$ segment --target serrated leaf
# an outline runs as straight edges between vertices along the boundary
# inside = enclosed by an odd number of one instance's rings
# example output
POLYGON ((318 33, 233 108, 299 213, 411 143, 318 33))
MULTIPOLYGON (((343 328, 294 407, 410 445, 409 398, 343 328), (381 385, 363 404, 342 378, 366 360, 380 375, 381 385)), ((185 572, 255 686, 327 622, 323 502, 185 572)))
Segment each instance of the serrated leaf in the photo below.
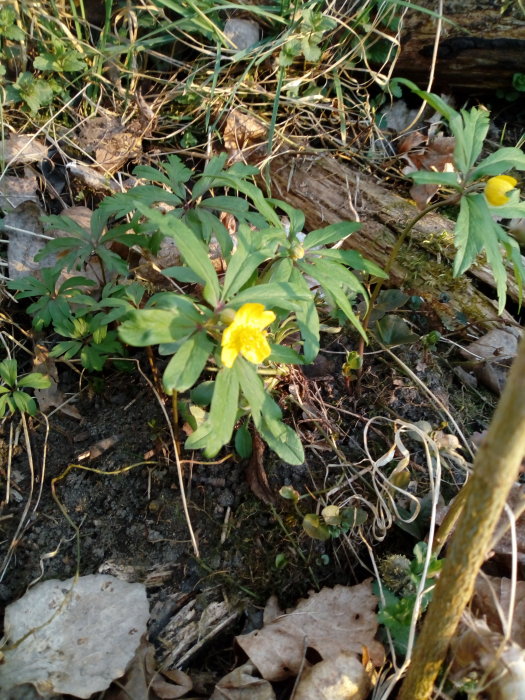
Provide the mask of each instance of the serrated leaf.
POLYGON ((454 152, 454 161, 458 169, 463 173, 467 173, 474 164, 481 152, 485 138, 489 128, 489 115, 488 111, 473 107, 470 112, 461 109, 461 118, 455 117, 450 123, 451 128, 456 138, 454 152))
POLYGON ((0 376, 3 381, 10 387, 15 387, 17 380, 17 360, 13 359, 6 359, 0 362, 0 376))
POLYGON ((495 176, 504 173, 513 168, 517 170, 525 170, 525 154, 521 149, 513 147, 504 147, 491 154, 481 161, 468 177, 468 182, 473 181, 485 176, 495 176))
POLYGON ((281 200, 272 198, 267 200, 271 204, 275 207, 283 210, 288 217, 290 223, 289 228, 289 237, 292 237, 296 234, 303 231, 305 224, 305 217, 304 212, 281 200))
POLYGON ((498 299, 498 310, 501 314, 505 306, 507 277, 500 245, 501 234, 505 235, 497 223, 493 220, 483 195, 478 193, 461 198, 460 211, 456 225, 455 234, 455 244, 458 250, 454 263, 453 273, 456 278, 468 269, 482 250, 486 250, 487 260, 492 270, 496 284, 498 299))

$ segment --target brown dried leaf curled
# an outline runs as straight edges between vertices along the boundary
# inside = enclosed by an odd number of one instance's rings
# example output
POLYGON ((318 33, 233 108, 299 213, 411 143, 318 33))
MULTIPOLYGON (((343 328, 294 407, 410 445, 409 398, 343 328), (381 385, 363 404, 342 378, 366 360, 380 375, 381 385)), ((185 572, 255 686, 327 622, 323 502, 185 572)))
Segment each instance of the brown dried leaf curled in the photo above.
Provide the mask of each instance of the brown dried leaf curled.
POLYGON ((375 613, 377 598, 372 594, 370 579, 354 587, 336 586, 332 589, 324 588, 318 593, 313 593, 306 599, 302 599, 294 609, 279 616, 260 630, 236 638, 237 642, 249 657, 264 678, 271 681, 280 680, 297 674, 304 663, 306 648, 314 648, 323 659, 333 658, 343 651, 360 654, 363 647, 367 647, 374 664, 380 666, 384 659, 384 647, 374 639, 378 625, 375 613))

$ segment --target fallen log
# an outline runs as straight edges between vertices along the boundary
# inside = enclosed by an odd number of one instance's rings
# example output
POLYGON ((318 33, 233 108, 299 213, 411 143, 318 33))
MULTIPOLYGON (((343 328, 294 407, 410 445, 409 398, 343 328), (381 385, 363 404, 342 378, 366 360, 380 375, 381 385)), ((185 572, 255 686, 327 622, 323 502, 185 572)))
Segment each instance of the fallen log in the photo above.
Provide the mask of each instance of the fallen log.
MULTIPOLYGON (((272 170, 272 194, 305 212, 307 230, 313 230, 343 220, 356 220, 356 211, 363 227, 344 241, 343 247, 357 250, 369 259, 384 267, 397 237, 418 211, 414 204, 377 183, 372 176, 356 171, 332 157, 298 157, 294 159, 275 160, 272 170)), ((480 262, 467 274, 455 279, 452 275, 452 262, 455 252, 453 241, 454 224, 451 220, 437 213, 430 213, 416 224, 391 268, 388 286, 400 288, 408 293, 422 296, 444 326, 451 329, 464 324, 466 319, 470 322, 493 320, 514 321, 507 311, 498 317, 496 299, 491 299, 478 288, 479 283, 495 288, 491 270, 480 262)), ((518 297, 517 286, 509 271, 508 295, 515 301, 518 297)))
MULTIPOLYGON (((517 2, 500 3, 493 0, 445 0, 443 4, 443 17, 437 61, 434 89, 465 89, 485 92, 500 88, 507 89, 512 87, 513 74, 525 72, 525 11, 522 4, 517 2)), ((438 4, 435 0, 419 0, 404 14, 400 41, 402 50, 395 66, 395 74, 410 78, 423 87, 427 84, 431 64, 437 25, 436 15, 438 4)))

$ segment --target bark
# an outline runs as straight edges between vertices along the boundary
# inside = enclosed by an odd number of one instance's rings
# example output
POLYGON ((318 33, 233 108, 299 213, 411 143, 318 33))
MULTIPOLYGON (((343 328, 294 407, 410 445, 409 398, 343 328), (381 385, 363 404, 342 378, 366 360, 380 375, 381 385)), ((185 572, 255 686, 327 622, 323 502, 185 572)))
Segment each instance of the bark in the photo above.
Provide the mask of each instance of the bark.
POLYGON ((397 700, 426 700, 432 693, 435 679, 443 661, 464 609, 472 595, 477 574, 491 544, 492 536, 505 504, 509 492, 518 475, 522 459, 525 453, 525 341, 522 341, 510 372, 506 386, 486 436, 474 460, 473 471, 465 505, 452 538, 440 576, 419 637, 417 641, 409 669, 397 700))
MULTIPOLYGON (((444 0, 442 28, 434 88, 445 90, 449 88, 470 89, 485 91, 501 88, 506 89, 511 88, 513 73, 525 73, 525 13, 518 2, 511 1, 506 9, 502 3, 491 0, 444 0)), ((402 25, 401 44, 401 53, 395 68, 396 74, 410 78, 424 88, 428 80, 437 25, 436 18, 417 9, 411 9, 405 14, 402 25)), ((438 3, 434 0, 419 0, 415 5, 437 12, 438 3)))
MULTIPOLYGON (((331 157, 285 159, 275 162, 272 171, 272 195, 305 212, 307 229, 312 230, 343 220, 356 220, 356 211, 363 227, 346 240, 343 247, 358 250, 366 257, 384 267, 396 238, 406 225, 418 212, 415 205, 377 183, 371 176, 360 173, 331 157)), ((430 213, 417 223, 392 267, 387 285, 400 288, 410 294, 423 296, 429 311, 447 328, 462 325, 461 318, 465 317, 472 322, 493 319, 512 321, 512 317, 506 313, 498 317, 496 299, 490 299, 477 288, 476 281, 495 287, 490 269, 479 263, 472 271, 472 277, 464 275, 457 279, 452 278, 452 262, 455 252, 452 242, 453 222, 439 214, 430 213)), ((518 290, 514 279, 510 275, 508 292, 510 297, 517 300, 518 290)))

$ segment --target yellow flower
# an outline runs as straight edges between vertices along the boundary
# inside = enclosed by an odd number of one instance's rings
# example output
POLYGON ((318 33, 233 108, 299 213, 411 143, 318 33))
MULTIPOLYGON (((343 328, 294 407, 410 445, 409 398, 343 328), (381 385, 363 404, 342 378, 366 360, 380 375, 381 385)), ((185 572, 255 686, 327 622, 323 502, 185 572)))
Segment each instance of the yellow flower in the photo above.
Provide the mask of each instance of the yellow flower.
POLYGON ((489 179, 486 184, 485 189, 485 196, 491 206, 501 206, 507 203, 509 200, 507 193, 515 188, 517 184, 517 180, 511 176, 505 175, 499 175, 489 179))
POLYGON ((263 305, 258 303, 246 303, 238 309, 231 324, 224 330, 221 343, 222 347, 221 360, 225 367, 231 368, 239 354, 252 363, 259 364, 271 354, 271 350, 266 338, 265 328, 275 320, 275 314, 271 311, 267 311, 263 305))

